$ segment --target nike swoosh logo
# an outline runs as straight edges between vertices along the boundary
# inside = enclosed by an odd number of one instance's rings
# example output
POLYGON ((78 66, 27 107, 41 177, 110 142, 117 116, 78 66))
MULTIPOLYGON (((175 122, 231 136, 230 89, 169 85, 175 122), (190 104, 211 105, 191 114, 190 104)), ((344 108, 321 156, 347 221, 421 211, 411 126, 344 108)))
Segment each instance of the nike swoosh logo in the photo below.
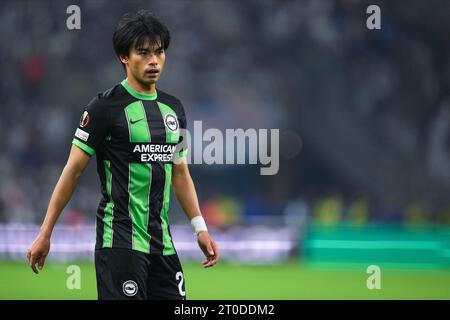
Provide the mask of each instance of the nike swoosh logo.
POLYGON ((130 120, 130 123, 133 124, 134 124, 144 119, 145 118, 140 118, 142 119, 134 120, 130 120))

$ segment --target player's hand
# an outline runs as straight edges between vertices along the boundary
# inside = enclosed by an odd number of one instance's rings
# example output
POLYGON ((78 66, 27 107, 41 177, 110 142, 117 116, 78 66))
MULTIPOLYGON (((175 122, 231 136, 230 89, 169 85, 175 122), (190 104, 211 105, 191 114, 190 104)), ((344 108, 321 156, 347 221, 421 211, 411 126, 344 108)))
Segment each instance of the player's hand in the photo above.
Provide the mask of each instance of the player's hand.
POLYGON ((30 266, 34 273, 39 274, 38 268, 40 270, 43 268, 45 261, 50 249, 50 237, 44 236, 39 234, 28 250, 27 254, 27 258, 30 266))
POLYGON ((220 256, 220 251, 218 246, 214 240, 212 238, 207 231, 202 231, 197 235, 197 239, 199 246, 205 255, 207 260, 203 261, 203 266, 206 268, 214 266, 219 260, 220 256))

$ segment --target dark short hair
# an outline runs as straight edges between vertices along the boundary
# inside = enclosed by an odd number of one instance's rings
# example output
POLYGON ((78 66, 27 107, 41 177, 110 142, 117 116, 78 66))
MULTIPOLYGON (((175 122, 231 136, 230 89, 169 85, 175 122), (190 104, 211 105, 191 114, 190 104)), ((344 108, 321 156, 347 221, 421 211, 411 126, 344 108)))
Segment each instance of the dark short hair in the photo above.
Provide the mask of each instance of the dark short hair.
POLYGON ((120 55, 124 55, 128 56, 130 49, 133 45, 137 48, 141 47, 146 41, 150 41, 152 43, 157 43, 161 40, 161 46, 165 51, 169 47, 170 41, 170 33, 168 29, 160 20, 147 10, 140 10, 135 13, 128 13, 122 16, 117 26, 113 35, 113 44, 116 55, 120 60, 120 55))

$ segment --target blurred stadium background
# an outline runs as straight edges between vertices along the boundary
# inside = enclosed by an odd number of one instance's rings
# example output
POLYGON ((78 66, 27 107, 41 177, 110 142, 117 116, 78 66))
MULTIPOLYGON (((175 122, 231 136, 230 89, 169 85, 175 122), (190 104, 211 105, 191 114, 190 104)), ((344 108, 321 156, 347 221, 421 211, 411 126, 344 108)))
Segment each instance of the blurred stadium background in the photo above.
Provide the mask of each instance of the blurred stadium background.
POLYGON ((82 109, 95 94, 116 84, 125 77, 112 49, 111 39, 115 24, 123 13, 143 8, 150 9, 167 23, 173 35, 165 71, 159 87, 178 96, 184 103, 190 128, 195 120, 203 120, 203 128, 280 128, 280 170, 276 176, 260 176, 258 165, 190 165, 203 213, 223 251, 223 263, 209 270, 201 270, 201 257, 190 227, 172 194, 170 217, 175 243, 185 268, 189 299, 450 299, 450 41, 450 1, 359 1, 355 0, 289 1, 250 0, 242 1, 203 0, 139 1, 21 1, 2 1, 0 10, 1 62, 0 153, 0 299, 96 299, 93 263, 94 219, 100 194, 95 162, 91 162, 75 194, 60 219, 52 240, 52 250, 42 274, 36 277, 26 266, 26 251, 42 222, 51 192, 64 165, 82 109), (381 7, 382 30, 371 31, 366 28, 367 5, 376 3, 381 7), (81 30, 69 31, 66 27, 66 7, 73 3, 81 7, 81 30), (82 266, 82 290, 66 289, 67 265, 82 266), (366 286, 368 265, 381 266, 381 290, 369 290, 366 286))

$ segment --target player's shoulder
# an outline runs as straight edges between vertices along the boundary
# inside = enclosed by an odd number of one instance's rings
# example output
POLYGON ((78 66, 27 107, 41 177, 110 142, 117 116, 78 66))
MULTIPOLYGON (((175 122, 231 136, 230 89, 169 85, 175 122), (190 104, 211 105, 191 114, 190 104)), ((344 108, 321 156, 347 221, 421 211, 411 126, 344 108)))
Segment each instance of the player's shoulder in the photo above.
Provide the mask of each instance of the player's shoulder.
POLYGON ((124 95, 124 91, 122 85, 120 84, 116 84, 116 85, 104 91, 97 94, 98 99, 103 100, 111 100, 115 99, 124 95))
POLYGON ((118 99, 122 99, 124 96, 124 92, 121 85, 119 84, 118 84, 102 92, 98 92, 91 100, 88 105, 88 107, 93 108, 106 108, 115 104, 115 103, 118 99))
POLYGON ((159 89, 157 89, 157 101, 161 102, 168 105, 173 108, 180 109, 184 112, 183 104, 182 104, 181 100, 176 97, 173 95, 159 89))

